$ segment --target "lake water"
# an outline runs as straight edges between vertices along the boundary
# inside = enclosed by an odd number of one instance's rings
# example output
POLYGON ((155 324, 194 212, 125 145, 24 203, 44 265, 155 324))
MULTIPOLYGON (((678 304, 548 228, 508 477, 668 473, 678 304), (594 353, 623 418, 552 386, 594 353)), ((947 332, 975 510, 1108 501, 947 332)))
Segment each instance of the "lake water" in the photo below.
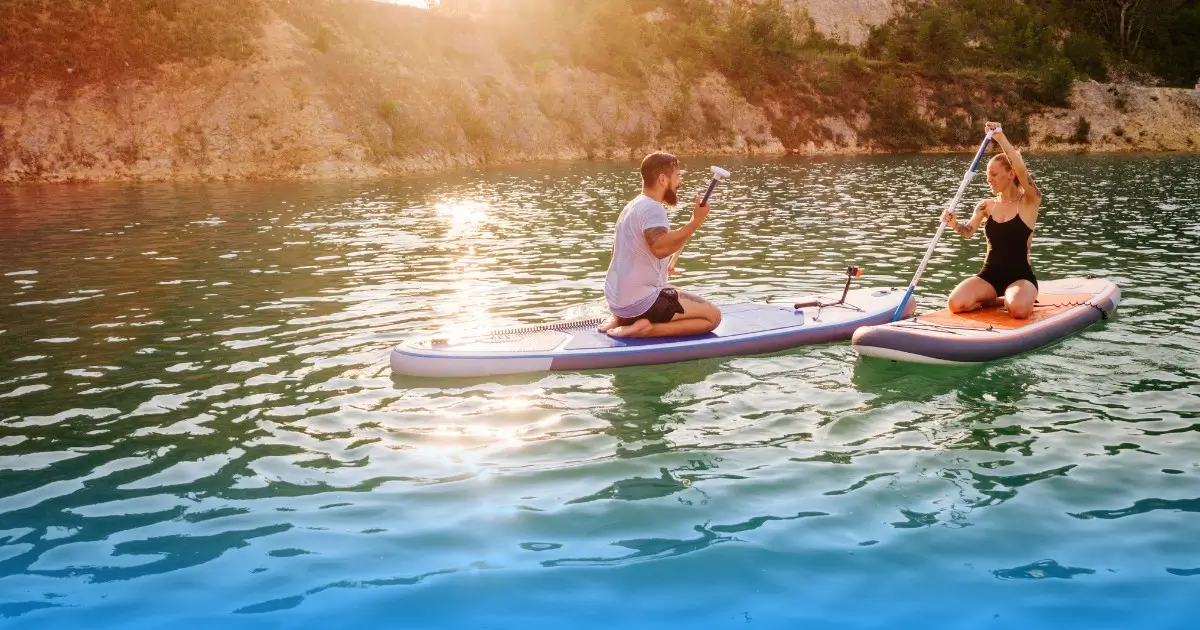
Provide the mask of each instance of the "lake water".
MULTIPOLYGON (((1119 316, 1039 351, 984 366, 941 368, 859 359, 844 342, 776 354, 638 368, 458 381, 394 377, 387 364, 388 349, 405 338, 446 330, 599 316, 613 220, 639 187, 634 164, 576 163, 361 182, 0 187, 0 625, 6 628, 322 628, 1065 628, 1191 628, 1200 579, 1200 331, 1195 280, 1200 273, 1200 158, 1183 156, 1033 156, 1028 160, 1046 195, 1032 255, 1040 279, 1095 274, 1122 285, 1119 316)), ((687 199, 704 184, 710 162, 734 171, 718 191, 710 220, 684 252, 678 284, 718 301, 775 300, 840 288, 845 265, 864 267, 860 286, 906 286, 969 160, 963 155, 793 160, 685 159, 687 199)), ((956 283, 979 268, 985 243, 946 234, 917 291, 920 311, 938 308, 956 283)), ((967 194, 967 208, 987 193, 982 176, 967 194)))

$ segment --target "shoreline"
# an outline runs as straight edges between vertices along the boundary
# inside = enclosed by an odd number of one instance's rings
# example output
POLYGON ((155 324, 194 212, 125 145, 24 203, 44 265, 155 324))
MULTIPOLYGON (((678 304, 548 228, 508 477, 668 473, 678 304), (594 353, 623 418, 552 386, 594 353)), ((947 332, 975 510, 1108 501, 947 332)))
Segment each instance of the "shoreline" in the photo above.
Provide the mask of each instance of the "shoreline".
MULTIPOLYGON (((626 164, 636 165, 640 157, 612 157, 517 160, 474 165, 470 164, 440 166, 428 169, 388 170, 336 176, 260 176, 256 177, 208 176, 169 178, 96 178, 28 179, 16 181, 0 180, 0 190, 29 186, 132 184, 287 183, 324 183, 353 182, 472 173, 497 172, 525 168, 567 167, 589 164, 626 164)), ((844 158, 973 155, 972 148, 939 147, 917 151, 870 151, 759 153, 709 152, 674 152, 680 159, 727 158, 770 161, 787 160, 817 160, 829 158, 844 158)), ((1059 157, 1070 156, 1109 157, 1178 157, 1183 158, 1200 156, 1200 149, 1185 151, 1173 151, 1157 149, 1136 149, 1117 151, 1092 150, 1036 149, 1017 146, 1025 157, 1059 157)))

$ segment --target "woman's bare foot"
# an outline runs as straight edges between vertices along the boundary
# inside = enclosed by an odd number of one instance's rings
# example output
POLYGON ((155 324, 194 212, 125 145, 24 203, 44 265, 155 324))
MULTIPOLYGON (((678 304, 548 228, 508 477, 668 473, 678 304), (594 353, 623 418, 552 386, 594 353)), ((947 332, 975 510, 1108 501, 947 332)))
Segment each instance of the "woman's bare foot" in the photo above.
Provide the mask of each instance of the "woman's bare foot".
POLYGON ((609 320, 598 327, 597 331, 602 333, 606 333, 619 325, 619 320, 617 316, 612 315, 609 320))
POLYGON ((615 337, 638 337, 642 336, 651 329, 652 323, 647 319, 642 318, 636 321, 632 324, 625 326, 619 326, 608 331, 609 335, 615 337))

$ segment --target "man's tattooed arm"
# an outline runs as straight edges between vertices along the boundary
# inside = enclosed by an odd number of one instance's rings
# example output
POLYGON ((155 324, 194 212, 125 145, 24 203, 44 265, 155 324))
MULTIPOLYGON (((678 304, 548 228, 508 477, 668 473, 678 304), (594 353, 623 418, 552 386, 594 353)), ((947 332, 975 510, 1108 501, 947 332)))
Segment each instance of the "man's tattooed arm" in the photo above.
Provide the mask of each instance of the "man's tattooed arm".
POLYGON ((644 231, 644 235, 648 247, 653 251, 655 242, 670 231, 665 227, 654 227, 644 231))

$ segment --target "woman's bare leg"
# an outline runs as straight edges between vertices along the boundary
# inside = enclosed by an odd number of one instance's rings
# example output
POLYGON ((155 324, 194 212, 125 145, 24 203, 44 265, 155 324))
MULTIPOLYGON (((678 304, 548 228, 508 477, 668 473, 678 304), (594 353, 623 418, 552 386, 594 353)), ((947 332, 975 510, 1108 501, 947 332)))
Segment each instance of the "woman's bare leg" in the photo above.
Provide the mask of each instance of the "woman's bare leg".
POLYGON ((1027 280, 1018 280, 1007 287, 1004 298, 1005 306, 1011 316, 1017 319, 1026 319, 1032 316, 1038 292, 1037 287, 1027 280))
POLYGON ((976 276, 971 276, 960 283, 951 294, 948 301, 948 309, 953 313, 961 313, 975 310, 996 300, 998 296, 991 284, 976 276))

